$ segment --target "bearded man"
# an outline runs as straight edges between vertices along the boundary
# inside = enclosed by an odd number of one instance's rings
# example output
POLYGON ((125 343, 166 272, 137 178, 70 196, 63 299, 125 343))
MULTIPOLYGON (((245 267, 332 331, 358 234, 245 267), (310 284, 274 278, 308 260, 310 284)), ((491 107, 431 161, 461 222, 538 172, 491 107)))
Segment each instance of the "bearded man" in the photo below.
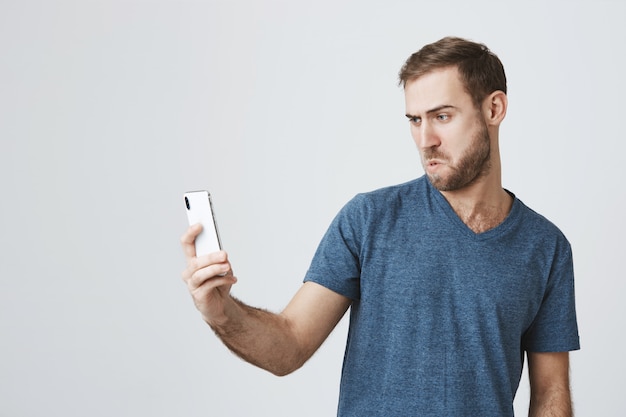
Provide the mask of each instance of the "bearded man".
POLYGON ((338 417, 386 416, 497 417, 513 416, 513 403, 527 354, 531 390, 530 417, 572 416, 569 382, 569 351, 580 349, 575 310, 573 267, 570 244, 556 226, 524 205, 514 194, 502 187, 498 129, 507 112, 506 77, 501 61, 484 45, 451 36, 424 47, 407 59, 400 73, 411 131, 426 175, 407 183, 357 195, 342 208, 323 237, 301 287, 283 312, 275 314, 248 306, 230 295, 231 286, 236 282, 226 251, 196 258, 194 240, 202 228, 193 225, 181 238, 188 265, 182 275, 203 318, 230 349, 251 363, 281 376, 295 371, 310 358, 349 308, 350 324, 342 374, 338 417))

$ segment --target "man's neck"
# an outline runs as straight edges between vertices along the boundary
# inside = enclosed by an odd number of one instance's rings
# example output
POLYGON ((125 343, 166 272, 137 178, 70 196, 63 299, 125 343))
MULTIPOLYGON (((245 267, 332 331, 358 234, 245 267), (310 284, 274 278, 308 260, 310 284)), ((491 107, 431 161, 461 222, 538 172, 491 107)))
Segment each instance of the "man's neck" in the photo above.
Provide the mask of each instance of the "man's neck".
POLYGON ((490 180, 487 178, 460 190, 441 192, 460 219, 473 231, 478 234, 487 231, 496 227, 503 222, 510 212, 513 202, 512 196, 502 188, 499 178, 490 180))

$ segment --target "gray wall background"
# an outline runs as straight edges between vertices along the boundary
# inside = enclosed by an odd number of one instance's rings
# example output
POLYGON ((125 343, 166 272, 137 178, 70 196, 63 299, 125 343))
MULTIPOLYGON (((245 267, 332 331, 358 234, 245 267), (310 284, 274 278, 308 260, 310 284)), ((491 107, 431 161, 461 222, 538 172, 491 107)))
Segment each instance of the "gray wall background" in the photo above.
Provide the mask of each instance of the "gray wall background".
MULTIPOLYGON (((559 225, 574 245, 581 351, 572 355, 573 389, 578 416, 623 416, 626 412, 623 399, 625 290, 623 267, 625 150, 623 121, 626 65, 624 58, 626 4, 620 1, 478 2, 269 1, 0 0, 0 199, 0 416, 325 416, 334 415, 347 325, 345 319, 303 370, 281 379, 243 363, 227 351, 200 320, 179 277, 185 263, 177 241, 187 226, 181 193, 189 189, 211 190, 224 242, 240 279, 233 292, 244 301, 276 311, 284 307, 299 285, 321 236, 338 209, 356 193, 412 179, 423 172, 404 116, 403 92, 395 77, 404 60, 422 45, 451 34, 484 42, 502 58, 508 73, 510 107, 501 134, 505 185, 527 204, 559 225)), ((515 404, 520 416, 527 407, 528 390, 524 379, 515 404)))

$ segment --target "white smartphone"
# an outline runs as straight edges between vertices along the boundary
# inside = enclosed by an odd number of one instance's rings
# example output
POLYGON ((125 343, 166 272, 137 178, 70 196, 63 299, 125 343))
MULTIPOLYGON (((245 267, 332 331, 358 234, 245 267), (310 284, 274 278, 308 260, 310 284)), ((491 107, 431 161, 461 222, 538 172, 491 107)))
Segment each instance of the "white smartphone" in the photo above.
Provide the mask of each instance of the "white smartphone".
POLYGON ((193 225, 201 222, 203 229, 195 240, 196 256, 204 255, 221 250, 222 247, 214 214, 210 192, 203 190, 201 191, 192 191, 184 193, 184 197, 189 225, 193 225))

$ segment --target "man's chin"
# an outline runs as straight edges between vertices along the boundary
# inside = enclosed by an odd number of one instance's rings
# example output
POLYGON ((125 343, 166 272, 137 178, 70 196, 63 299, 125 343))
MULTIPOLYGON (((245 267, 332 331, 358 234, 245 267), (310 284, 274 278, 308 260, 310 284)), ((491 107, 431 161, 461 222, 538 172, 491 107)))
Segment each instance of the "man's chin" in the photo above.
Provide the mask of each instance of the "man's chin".
POLYGON ((468 182, 464 182, 457 178, 444 177, 440 175, 436 174, 427 174, 427 177, 433 186, 438 190, 444 192, 456 191, 461 189, 470 185, 472 181, 468 182))
POLYGON ((450 191, 449 187, 445 180, 440 177, 442 176, 434 174, 430 174, 426 174, 430 182, 437 190, 442 191, 450 191))

